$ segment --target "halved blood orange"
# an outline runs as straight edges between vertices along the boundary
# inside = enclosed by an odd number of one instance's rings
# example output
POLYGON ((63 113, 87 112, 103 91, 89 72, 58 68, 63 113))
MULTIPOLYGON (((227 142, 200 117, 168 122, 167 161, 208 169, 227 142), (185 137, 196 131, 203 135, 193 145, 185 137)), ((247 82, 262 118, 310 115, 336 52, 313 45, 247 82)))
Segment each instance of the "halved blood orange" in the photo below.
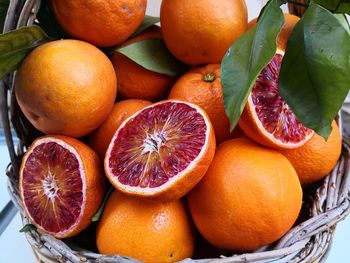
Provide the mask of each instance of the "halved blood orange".
POLYGON ((264 68, 258 77, 247 102, 239 121, 239 125, 247 136, 259 143, 273 148, 282 149, 290 149, 297 148, 305 144, 314 135, 314 131, 303 126, 298 120, 292 111, 283 99, 279 96, 278 89, 278 77, 284 52, 280 50, 278 50, 271 62, 264 68))
POLYGON ((213 158, 215 150, 215 137, 212 126, 206 113, 199 107, 190 103, 173 100, 167 100, 149 106, 139 111, 123 122, 115 134, 107 150, 105 160, 105 172, 110 181, 118 190, 131 195, 154 198, 167 201, 179 199, 193 188, 205 174, 213 158))
POLYGON ((75 139, 63 136, 45 136, 36 140, 28 150, 23 159, 20 171, 19 180, 19 184, 20 194, 23 202, 23 206, 29 219, 37 228, 53 235, 58 238, 63 238, 72 236, 80 232, 90 224, 92 217, 99 207, 102 201, 104 194, 105 183, 103 177, 103 171, 101 163, 97 155, 87 146, 75 139))

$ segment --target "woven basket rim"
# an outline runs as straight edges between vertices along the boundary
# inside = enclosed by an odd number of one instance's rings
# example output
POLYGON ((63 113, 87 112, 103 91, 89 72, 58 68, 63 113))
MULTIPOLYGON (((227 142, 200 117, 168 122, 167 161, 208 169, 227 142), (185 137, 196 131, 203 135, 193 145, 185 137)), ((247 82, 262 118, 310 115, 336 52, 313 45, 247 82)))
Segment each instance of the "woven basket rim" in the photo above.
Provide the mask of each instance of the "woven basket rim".
MULTIPOLYGON (((195 260, 187 259, 181 262, 216 262, 220 263, 233 262, 283 262, 312 262, 317 260, 324 261, 329 251, 335 229, 337 223, 345 218, 350 213, 350 201, 349 197, 350 185, 350 140, 343 135, 343 152, 336 167, 324 180, 315 193, 311 204, 311 218, 294 227, 275 244, 260 249, 254 252, 215 259, 205 259, 195 260)), ((29 139, 27 131, 13 92, 14 73, 6 76, 0 83, 1 99, 0 97, 1 116, 11 161, 6 172, 8 176, 8 189, 12 200, 21 213, 24 225, 30 223, 24 213, 18 191, 18 179, 19 165, 29 139), (14 145, 10 122, 14 126, 17 134, 20 139, 18 145, 14 145)), ((102 255, 86 251, 74 251, 63 242, 50 235, 32 230, 26 233, 26 237, 36 256, 42 262, 138 262, 133 259, 116 255, 102 255)), ((4 28, 5 32, 28 25, 33 24, 40 6, 41 0, 15 0, 11 1, 4 28)))

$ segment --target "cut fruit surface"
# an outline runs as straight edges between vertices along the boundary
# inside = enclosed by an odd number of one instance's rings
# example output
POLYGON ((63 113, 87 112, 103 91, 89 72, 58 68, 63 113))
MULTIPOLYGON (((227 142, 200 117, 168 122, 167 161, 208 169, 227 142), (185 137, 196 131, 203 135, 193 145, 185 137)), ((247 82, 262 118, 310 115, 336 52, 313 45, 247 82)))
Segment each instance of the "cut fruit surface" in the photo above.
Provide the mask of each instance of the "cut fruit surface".
POLYGON ((284 52, 279 50, 278 51, 271 62, 263 69, 256 81, 240 119, 239 124, 247 136, 259 143, 274 148, 284 148, 288 149, 297 148, 305 144, 314 135, 314 131, 303 126, 298 120, 292 111, 283 99, 279 96, 278 89, 278 77, 284 52))
POLYGON ((88 147, 77 140, 63 136, 46 136, 36 140, 28 150, 23 159, 20 173, 19 184, 20 192, 24 207, 27 214, 30 219, 38 228, 59 238, 69 237, 78 233, 90 224, 92 217, 100 205, 104 192, 104 183, 102 175, 102 167, 99 159, 95 153, 88 147))
POLYGON ((116 132, 107 151, 105 159, 105 171, 112 184, 119 190, 132 195, 154 197, 165 200, 175 200, 183 196, 198 183, 207 170, 212 160, 215 150, 215 138, 212 126, 205 112, 194 104, 172 100, 168 100, 151 105, 136 113, 124 122, 116 132))
POLYGON ((151 102, 144 100, 132 99, 120 101, 115 104, 111 113, 98 129, 93 132, 89 137, 89 144, 94 151, 103 159, 104 159, 105 154, 111 140, 117 130, 124 120, 143 108, 152 104, 151 102))

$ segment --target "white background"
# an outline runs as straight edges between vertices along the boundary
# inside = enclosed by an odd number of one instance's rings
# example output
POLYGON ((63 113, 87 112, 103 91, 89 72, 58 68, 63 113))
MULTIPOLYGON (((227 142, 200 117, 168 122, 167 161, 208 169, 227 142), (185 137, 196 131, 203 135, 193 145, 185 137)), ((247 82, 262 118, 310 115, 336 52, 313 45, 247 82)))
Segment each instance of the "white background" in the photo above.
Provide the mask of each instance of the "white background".
MULTIPOLYGON (((35 262, 30 247, 27 243, 24 234, 18 232, 22 227, 19 215, 17 215, 10 225, 0 237, 0 263, 27 263, 35 262)), ((331 252, 327 261, 327 263, 350 263, 348 254, 350 235, 350 217, 345 220, 345 221, 338 224, 338 225, 331 252)), ((9 162, 8 152, 6 146, 2 145, 0 148, 0 210, 6 204, 9 199, 6 187, 7 183, 4 170, 9 162)), ((257 16, 258 15, 264 1, 260 0, 246 0, 249 12, 249 20, 257 16)), ((148 8, 147 13, 155 16, 159 16, 159 12, 160 0, 148 0, 148 8)), ((188 0, 192 2, 196 0, 188 0)))

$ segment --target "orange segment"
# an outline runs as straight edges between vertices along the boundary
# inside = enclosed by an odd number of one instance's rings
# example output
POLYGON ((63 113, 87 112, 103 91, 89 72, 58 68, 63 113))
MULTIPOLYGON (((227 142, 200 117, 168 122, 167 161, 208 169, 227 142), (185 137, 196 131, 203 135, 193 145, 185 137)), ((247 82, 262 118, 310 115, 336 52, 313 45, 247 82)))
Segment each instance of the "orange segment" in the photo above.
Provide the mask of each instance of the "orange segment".
POLYGON ((206 171, 213 157, 215 149, 215 141, 213 129, 204 111, 198 107, 192 104, 173 100, 169 100, 152 105, 136 113, 124 122, 117 131, 107 151, 105 159, 105 171, 112 184, 118 189, 129 194, 175 200, 187 193, 202 177, 206 171))

